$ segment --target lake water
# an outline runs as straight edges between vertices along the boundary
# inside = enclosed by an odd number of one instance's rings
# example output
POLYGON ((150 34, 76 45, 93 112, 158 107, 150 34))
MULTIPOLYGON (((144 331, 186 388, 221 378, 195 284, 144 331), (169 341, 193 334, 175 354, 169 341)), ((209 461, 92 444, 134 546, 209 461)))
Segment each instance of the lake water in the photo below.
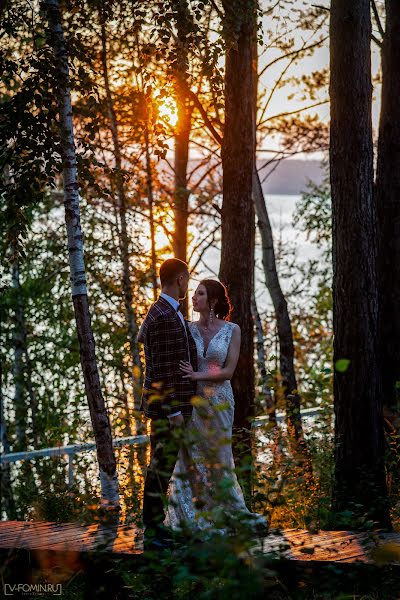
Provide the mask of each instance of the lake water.
MULTIPOLYGON (((267 208, 273 230, 274 244, 276 256, 279 256, 279 248, 283 253, 290 252, 295 252, 295 264, 299 266, 319 257, 322 253, 316 246, 307 239, 306 234, 293 226, 293 217, 300 195, 266 195, 267 208)), ((272 304, 269 297, 265 292, 265 282, 262 265, 260 236, 256 230, 256 249, 255 253, 256 269, 256 295, 258 308, 261 313, 272 310, 272 304)), ((198 281, 203 278, 209 276, 214 278, 218 276, 220 256, 219 247, 213 247, 206 252, 202 263, 199 267, 197 277, 191 281, 189 289, 189 297, 191 298, 198 281)), ((284 292, 288 292, 293 282, 293 278, 281 278, 281 284, 284 292)))

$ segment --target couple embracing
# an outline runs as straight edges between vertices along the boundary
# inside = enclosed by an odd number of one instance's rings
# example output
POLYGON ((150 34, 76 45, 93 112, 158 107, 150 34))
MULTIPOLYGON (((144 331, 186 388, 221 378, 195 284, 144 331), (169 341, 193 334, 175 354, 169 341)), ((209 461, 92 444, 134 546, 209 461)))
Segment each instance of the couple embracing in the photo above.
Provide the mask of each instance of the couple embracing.
POLYGON ((186 263, 178 259, 168 259, 161 265, 160 274, 162 293, 150 309, 140 329, 138 340, 144 343, 146 371, 142 400, 142 410, 151 420, 151 457, 144 486, 143 517, 146 545, 155 549, 168 547, 171 543, 173 531, 216 529, 228 518, 239 515, 256 525, 265 525, 264 517, 249 512, 245 504, 242 491, 235 475, 231 441, 234 412, 234 398, 230 382, 237 364, 240 350, 240 327, 229 320, 231 307, 226 289, 219 281, 207 279, 200 282, 193 296, 193 310, 199 313, 199 320, 188 323, 179 310, 179 301, 187 295, 189 272, 186 263), (168 504, 165 498, 169 487, 168 504))

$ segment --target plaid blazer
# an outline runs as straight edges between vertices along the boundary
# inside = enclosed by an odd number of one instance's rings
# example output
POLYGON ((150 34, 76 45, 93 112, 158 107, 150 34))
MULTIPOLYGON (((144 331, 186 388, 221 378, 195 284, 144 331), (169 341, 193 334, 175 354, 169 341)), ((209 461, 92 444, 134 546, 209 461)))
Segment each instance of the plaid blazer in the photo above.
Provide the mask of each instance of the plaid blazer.
POLYGON ((186 322, 186 336, 181 320, 176 311, 164 298, 160 297, 150 308, 145 318, 140 339, 144 344, 146 369, 141 404, 141 409, 147 417, 154 419, 160 418, 174 412, 181 411, 184 416, 190 416, 192 412, 191 398, 196 394, 196 382, 182 378, 182 373, 179 369, 180 360, 190 361, 194 370, 197 370, 197 353, 195 343, 186 322))

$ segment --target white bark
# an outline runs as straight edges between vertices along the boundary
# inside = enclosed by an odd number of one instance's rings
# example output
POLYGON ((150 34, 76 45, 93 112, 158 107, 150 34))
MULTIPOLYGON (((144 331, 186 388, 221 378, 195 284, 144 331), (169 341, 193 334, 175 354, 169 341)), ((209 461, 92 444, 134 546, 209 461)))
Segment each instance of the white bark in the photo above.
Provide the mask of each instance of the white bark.
POLYGON ((68 58, 60 16, 59 0, 46 0, 44 4, 48 15, 51 40, 57 66, 59 79, 59 102, 60 112, 59 121, 63 158, 64 205, 67 231, 70 270, 71 292, 73 297, 82 294, 87 294, 82 233, 80 219, 80 202, 78 184, 78 177, 72 113, 71 93, 69 81, 69 71, 68 58))
POLYGON ((276 316, 280 350, 280 369, 286 402, 287 422, 291 434, 297 440, 303 439, 302 425, 300 411, 300 397, 297 390, 297 384, 294 366, 294 350, 292 329, 286 300, 281 288, 276 267, 272 230, 261 184, 256 168, 253 173, 253 195, 262 243, 262 260, 267 287, 273 303, 276 316))
POLYGON ((266 367, 266 354, 264 344, 264 336, 261 319, 258 310, 254 292, 253 290, 251 309, 255 326, 256 337, 257 364, 259 376, 261 380, 261 393, 262 399, 265 403, 270 422, 276 424, 276 418, 274 398, 271 390, 268 384, 268 377, 266 367))
POLYGON ((85 272, 82 232, 80 221, 78 178, 73 123, 67 47, 65 43, 58 0, 43 0, 42 5, 47 14, 49 28, 48 41, 53 50, 57 77, 61 145, 62 149, 65 217, 68 239, 68 246, 71 275, 71 288, 80 347, 80 355, 86 391, 96 443, 97 455, 99 465, 102 500, 107 503, 119 505, 118 480, 109 419, 102 394, 95 353, 95 347, 88 303, 85 272))

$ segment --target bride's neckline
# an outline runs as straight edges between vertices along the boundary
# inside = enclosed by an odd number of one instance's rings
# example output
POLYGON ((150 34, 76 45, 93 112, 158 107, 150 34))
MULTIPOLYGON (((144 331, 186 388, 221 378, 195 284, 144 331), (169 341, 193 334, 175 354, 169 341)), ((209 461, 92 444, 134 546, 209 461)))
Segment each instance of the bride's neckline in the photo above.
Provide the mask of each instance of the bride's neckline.
POLYGON ((205 341, 202 335, 198 326, 197 321, 192 323, 195 325, 199 335, 202 341, 203 347, 203 358, 205 358, 209 347, 214 338, 218 335, 223 328, 227 325, 228 321, 225 321, 223 325, 218 329, 210 339, 207 345, 207 348, 205 345, 205 341))

